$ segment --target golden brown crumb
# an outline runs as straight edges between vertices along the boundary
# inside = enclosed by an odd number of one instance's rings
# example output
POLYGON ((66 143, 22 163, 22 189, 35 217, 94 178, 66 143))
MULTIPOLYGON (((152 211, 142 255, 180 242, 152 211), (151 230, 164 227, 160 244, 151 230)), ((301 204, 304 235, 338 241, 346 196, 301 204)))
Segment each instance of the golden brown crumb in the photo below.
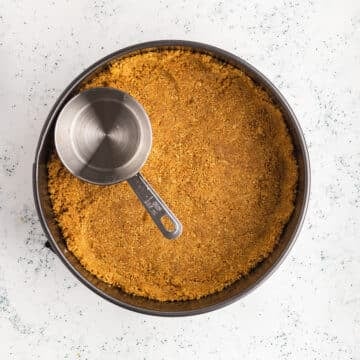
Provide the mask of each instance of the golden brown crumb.
POLYGON ((297 178, 297 168, 291 141, 281 113, 272 103, 268 95, 241 71, 210 56, 188 51, 166 50, 135 55, 115 61, 84 85, 84 89, 102 86, 118 88, 131 94, 143 105, 151 120, 153 131, 153 146, 151 154, 143 170, 145 176, 182 222, 184 228, 182 236, 174 241, 163 237, 126 183, 102 187, 82 182, 69 173, 54 154, 48 164, 49 181, 48 185, 55 215, 69 248, 86 269, 108 283, 120 287, 129 293, 163 301, 195 299, 218 291, 246 274, 272 251, 292 212, 297 178))

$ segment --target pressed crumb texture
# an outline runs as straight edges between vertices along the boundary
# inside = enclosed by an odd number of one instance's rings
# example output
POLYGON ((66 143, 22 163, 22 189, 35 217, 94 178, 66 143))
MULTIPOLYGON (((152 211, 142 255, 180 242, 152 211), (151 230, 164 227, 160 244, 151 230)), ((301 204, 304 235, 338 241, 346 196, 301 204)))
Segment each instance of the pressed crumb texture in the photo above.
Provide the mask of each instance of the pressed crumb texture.
POLYGON ((221 290, 246 274, 273 250, 293 210, 298 173, 291 140, 281 113, 266 93, 241 71, 208 55, 181 50, 165 50, 140 54, 114 61, 82 86, 82 90, 100 86, 117 88, 129 93, 143 105, 150 118, 153 131, 153 147, 149 158, 142 172, 181 221, 183 225, 183 234, 176 240, 164 239, 126 182, 110 186, 97 186, 80 181, 69 173, 54 153, 48 164, 48 186, 54 213, 69 249, 86 269, 104 281, 129 293, 163 301, 196 299, 221 290))

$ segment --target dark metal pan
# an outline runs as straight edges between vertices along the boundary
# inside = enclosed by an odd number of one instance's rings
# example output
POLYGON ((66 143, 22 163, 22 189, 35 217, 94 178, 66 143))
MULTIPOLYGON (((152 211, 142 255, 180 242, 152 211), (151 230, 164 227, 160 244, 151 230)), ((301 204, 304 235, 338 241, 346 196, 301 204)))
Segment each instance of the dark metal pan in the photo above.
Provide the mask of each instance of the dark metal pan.
POLYGON ((230 53, 210 45, 187 41, 175 40, 163 40, 138 44, 115 52, 96 62, 76 78, 59 97, 49 114, 40 135, 33 167, 33 182, 34 198, 39 218, 51 248, 68 268, 79 280, 96 293, 115 304, 137 312, 155 315, 170 316, 181 316, 199 314, 220 308, 237 300, 248 293, 268 277, 284 258, 293 244, 299 232, 305 216, 310 192, 310 174, 309 159, 305 142, 301 129, 295 115, 282 95, 268 79, 252 66, 240 58, 230 53), (266 90, 282 111, 294 144, 296 157, 298 162, 299 179, 294 211, 289 222, 283 232, 278 244, 272 254, 262 262, 247 276, 240 279, 222 291, 197 300, 168 302, 160 302, 127 294, 119 288, 110 286, 97 278, 86 270, 72 253, 67 250, 65 241, 55 221, 47 188, 47 170, 46 165, 50 155, 54 150, 54 127, 58 114, 67 101, 78 92, 81 84, 113 60, 128 56, 135 53, 151 51, 157 49, 191 49, 198 52, 209 54, 242 70, 266 90))

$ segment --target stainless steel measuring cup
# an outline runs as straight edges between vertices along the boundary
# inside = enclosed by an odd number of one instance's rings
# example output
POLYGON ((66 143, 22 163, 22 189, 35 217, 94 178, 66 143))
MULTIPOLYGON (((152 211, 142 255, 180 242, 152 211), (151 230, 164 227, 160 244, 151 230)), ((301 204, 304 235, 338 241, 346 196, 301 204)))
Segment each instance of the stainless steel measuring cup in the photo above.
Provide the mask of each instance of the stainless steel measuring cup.
POLYGON ((64 107, 58 117, 55 127, 55 145, 59 158, 67 169, 75 176, 85 181, 99 185, 108 185, 118 183, 126 180, 140 200, 163 235, 169 239, 174 239, 181 235, 182 227, 180 222, 155 191, 139 172, 146 161, 150 152, 152 143, 152 131, 150 121, 143 107, 130 95, 116 89, 105 87, 99 87, 82 92, 73 97, 64 107), (171 223, 171 227, 166 227, 164 221, 166 217, 171 223))

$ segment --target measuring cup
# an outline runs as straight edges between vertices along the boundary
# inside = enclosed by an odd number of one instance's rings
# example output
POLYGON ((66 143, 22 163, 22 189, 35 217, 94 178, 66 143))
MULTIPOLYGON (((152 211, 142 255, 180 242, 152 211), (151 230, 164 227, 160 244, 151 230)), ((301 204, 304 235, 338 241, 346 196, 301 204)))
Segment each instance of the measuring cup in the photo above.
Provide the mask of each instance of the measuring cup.
POLYGON ((58 116, 55 128, 55 145, 59 158, 67 169, 75 176, 87 182, 99 185, 108 185, 118 183, 126 180, 150 215, 154 222, 165 237, 173 240, 182 234, 182 224, 141 174, 140 170, 145 163, 151 150, 152 140, 152 131, 150 121, 143 107, 132 97, 127 93, 108 87, 99 87, 81 92, 72 98, 64 107, 58 116), (164 218, 170 220, 171 226, 165 227, 164 218))

